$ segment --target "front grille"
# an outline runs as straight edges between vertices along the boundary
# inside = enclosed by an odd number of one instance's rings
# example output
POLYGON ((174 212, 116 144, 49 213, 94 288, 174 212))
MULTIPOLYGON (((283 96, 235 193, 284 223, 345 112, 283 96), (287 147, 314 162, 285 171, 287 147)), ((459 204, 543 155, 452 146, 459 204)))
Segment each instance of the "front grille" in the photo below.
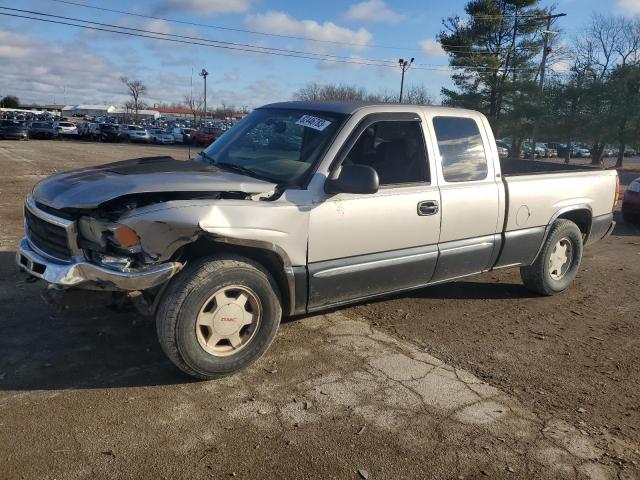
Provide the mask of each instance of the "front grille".
POLYGON ((72 254, 69 246, 67 232, 65 228, 48 222, 36 216, 27 209, 25 209, 26 233, 30 242, 38 249, 47 254, 59 259, 67 261, 72 260, 72 254))

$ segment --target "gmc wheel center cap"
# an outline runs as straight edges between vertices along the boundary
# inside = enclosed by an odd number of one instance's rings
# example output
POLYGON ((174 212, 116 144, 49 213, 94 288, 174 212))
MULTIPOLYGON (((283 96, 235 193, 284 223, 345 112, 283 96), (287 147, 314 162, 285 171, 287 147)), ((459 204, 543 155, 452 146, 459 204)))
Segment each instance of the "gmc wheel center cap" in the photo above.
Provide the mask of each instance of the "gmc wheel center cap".
POLYGON ((234 304, 227 304, 217 309, 214 315, 213 326, 215 331, 222 336, 228 336, 238 331, 242 324, 244 313, 238 305, 234 304))

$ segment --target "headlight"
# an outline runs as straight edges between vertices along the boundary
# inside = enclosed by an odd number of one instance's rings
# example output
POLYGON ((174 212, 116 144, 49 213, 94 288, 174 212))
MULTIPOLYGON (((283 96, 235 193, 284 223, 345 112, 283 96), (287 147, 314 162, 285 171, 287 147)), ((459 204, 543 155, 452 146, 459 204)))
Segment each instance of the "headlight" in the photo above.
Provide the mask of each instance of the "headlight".
POLYGON ((636 193, 640 193, 640 181, 636 180, 635 180, 631 182, 628 187, 628 191, 636 193))
POLYGON ((78 222, 78 229, 81 237, 98 247, 99 251, 107 251, 109 244, 120 251, 130 253, 136 253, 141 252, 140 239, 136 232, 128 226, 120 224, 114 222, 102 221, 89 217, 81 217, 78 222))

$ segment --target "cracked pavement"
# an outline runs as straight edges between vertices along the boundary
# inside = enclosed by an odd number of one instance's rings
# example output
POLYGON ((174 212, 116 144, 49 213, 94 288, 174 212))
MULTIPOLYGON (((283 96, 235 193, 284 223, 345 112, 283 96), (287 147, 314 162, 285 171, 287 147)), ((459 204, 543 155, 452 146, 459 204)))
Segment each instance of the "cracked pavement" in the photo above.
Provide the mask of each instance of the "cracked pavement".
MULTIPOLYGON (((358 469, 365 471, 370 478, 466 478, 619 479, 617 469, 596 463, 603 453, 585 436, 563 420, 544 422, 517 401, 464 370, 455 369, 413 345, 376 330, 367 323, 332 313, 284 323, 272 349, 255 366, 234 376, 212 382, 191 382, 177 374, 158 352, 148 363, 119 370, 117 379, 100 361, 102 350, 93 355, 93 344, 75 345, 85 358, 95 375, 78 384, 76 375, 65 388, 24 389, 19 376, 69 375, 62 351, 53 364, 31 365, 31 370, 20 369, 22 351, 16 346, 4 345, 14 369, 3 358, 0 400, 0 459, 9 478, 140 478, 153 475, 159 478, 269 478, 280 477, 356 478, 358 469), (175 373, 174 384, 154 386, 154 378, 168 372, 175 373), (145 378, 149 385, 135 386, 145 378)), ((65 321, 76 336, 84 337, 93 328, 114 339, 126 333, 135 316, 121 312, 114 317, 102 311, 83 310, 65 315, 65 321)), ((133 327, 151 331, 152 325, 144 323, 133 327)))

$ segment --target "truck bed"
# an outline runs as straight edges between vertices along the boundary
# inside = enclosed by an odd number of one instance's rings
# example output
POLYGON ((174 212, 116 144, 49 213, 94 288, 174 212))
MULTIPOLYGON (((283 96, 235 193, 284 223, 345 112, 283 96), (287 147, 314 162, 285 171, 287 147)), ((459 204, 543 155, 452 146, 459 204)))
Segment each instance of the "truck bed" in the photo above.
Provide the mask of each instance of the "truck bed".
POLYGON ((558 165, 545 162, 535 162, 527 160, 504 162, 512 166, 507 166, 502 179, 505 187, 506 199, 506 214, 505 231, 544 226, 548 224, 556 213, 566 208, 582 207, 593 217, 611 214, 615 198, 617 171, 567 165, 558 165), (526 168, 530 167, 528 172, 522 172, 524 163, 526 168), (518 173, 510 173, 517 169, 518 173))
POLYGON ((526 175, 530 175, 548 173, 564 172, 587 171, 600 170, 598 166, 568 164, 560 163, 555 163, 543 161, 536 161, 525 159, 500 159, 501 170, 503 175, 507 176, 526 175))

